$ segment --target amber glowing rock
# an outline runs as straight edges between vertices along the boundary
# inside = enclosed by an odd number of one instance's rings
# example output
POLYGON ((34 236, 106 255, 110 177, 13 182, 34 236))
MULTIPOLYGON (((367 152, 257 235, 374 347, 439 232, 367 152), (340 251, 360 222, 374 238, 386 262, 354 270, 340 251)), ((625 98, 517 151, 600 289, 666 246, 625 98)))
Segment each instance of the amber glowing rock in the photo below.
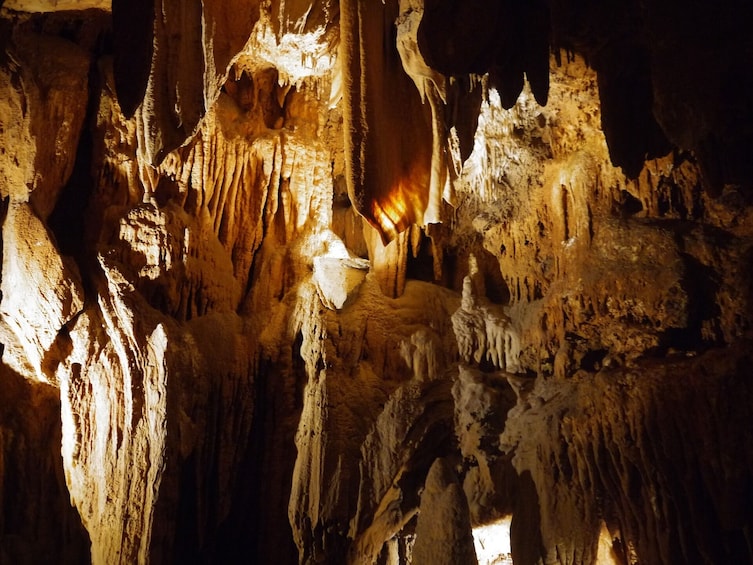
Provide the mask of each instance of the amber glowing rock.
POLYGON ((345 133, 345 161, 349 195, 354 206, 380 232, 385 244, 413 223, 422 224, 424 212, 428 204, 431 168, 432 145, 431 111, 428 105, 423 104, 412 82, 403 70, 396 46, 387 40, 392 24, 397 16, 397 1, 391 0, 385 4, 346 0, 341 3, 340 23, 341 29, 340 63, 343 83, 343 113, 345 133))

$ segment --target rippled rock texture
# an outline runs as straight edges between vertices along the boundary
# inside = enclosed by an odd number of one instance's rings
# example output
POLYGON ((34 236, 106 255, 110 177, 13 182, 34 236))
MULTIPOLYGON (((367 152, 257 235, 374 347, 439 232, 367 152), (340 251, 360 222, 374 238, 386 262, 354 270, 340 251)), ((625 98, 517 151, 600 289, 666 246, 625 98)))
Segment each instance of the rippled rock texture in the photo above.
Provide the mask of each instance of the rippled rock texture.
POLYGON ((482 526, 509 523, 509 563, 753 563, 753 443, 749 431, 753 353, 753 71, 748 4, 623 3, 390 0, 183 3, 173 0, 104 2, 0 1, 0 203, 2 267, 0 289, 0 562, 6 563, 492 563, 482 526))

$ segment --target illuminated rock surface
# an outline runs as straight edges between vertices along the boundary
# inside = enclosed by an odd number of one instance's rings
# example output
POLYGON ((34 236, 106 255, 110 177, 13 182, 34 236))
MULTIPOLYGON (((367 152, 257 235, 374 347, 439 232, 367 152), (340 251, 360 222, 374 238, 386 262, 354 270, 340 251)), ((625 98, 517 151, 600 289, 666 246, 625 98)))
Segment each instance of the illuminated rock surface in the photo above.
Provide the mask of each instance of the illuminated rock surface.
POLYGON ((750 436, 753 348, 753 14, 743 0, 719 6, 661 1, 651 3, 504 2, 368 1, 204 2, 193 7, 175 0, 102 2, 0 1, 0 292, 0 563, 474 563, 477 558, 517 563, 753 563, 753 441, 750 436))

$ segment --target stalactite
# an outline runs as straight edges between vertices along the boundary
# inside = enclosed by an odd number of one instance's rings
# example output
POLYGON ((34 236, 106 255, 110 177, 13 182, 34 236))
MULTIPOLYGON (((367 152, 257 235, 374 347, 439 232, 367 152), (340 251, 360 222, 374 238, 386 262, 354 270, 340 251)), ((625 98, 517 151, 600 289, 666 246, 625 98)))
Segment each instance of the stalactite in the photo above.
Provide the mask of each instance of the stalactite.
POLYGON ((145 161, 153 165, 159 164, 169 152, 178 147, 195 134, 204 115, 214 105, 226 76, 231 59, 243 48, 260 14, 258 1, 238 8, 222 2, 207 2, 197 7, 166 0, 155 0, 149 7, 144 1, 138 4, 139 9, 134 11, 130 5, 122 10, 120 3, 116 0, 113 10, 118 17, 124 11, 130 20, 115 24, 116 49, 115 86, 127 117, 136 112, 144 130, 143 149, 145 161), (130 59, 130 53, 136 53, 138 57, 130 59), (153 47, 148 48, 153 39, 153 47))
POLYGON ((390 30, 397 15, 397 0, 391 0, 385 4, 363 2, 355 0, 342 0, 340 7, 340 52, 343 86, 343 115, 344 121, 346 178, 349 194, 354 206, 379 232, 385 245, 413 223, 422 224, 429 201, 432 149, 431 111, 429 105, 423 105, 414 85, 403 71, 396 46, 388 40, 392 35, 384 30, 390 30))

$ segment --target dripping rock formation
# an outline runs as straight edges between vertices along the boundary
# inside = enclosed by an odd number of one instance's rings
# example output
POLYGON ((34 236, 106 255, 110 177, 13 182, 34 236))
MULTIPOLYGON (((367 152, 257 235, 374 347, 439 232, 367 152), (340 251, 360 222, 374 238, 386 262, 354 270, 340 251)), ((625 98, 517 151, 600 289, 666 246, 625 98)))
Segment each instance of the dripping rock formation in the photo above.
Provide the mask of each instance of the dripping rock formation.
POLYGON ((751 2, 513 0, 204 0, 3 0, 0 14, 0 564, 60 563, 489 564, 753 564, 753 43, 751 2))

